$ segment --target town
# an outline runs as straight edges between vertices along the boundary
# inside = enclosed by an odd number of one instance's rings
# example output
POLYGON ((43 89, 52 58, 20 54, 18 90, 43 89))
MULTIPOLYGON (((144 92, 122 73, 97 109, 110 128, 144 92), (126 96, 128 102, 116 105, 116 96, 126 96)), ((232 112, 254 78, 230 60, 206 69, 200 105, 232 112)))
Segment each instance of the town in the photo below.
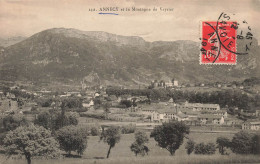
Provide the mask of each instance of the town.
POLYGON ((247 83, 240 84, 236 83, 224 84, 219 83, 213 84, 205 84, 203 83, 195 85, 190 84, 180 85, 177 80, 173 79, 168 81, 162 81, 153 80, 147 88, 139 89, 128 89, 120 87, 112 86, 105 87, 100 85, 91 88, 81 81, 80 89, 73 91, 54 91, 43 89, 36 91, 28 90, 23 86, 2 86, 0 93, 1 101, 0 100, 1 121, 5 116, 12 115, 20 115, 32 121, 39 115, 44 112, 48 111, 61 109, 62 100, 67 100, 70 105, 68 110, 78 114, 80 119, 80 124, 88 124, 92 125, 98 123, 104 125, 114 124, 122 126, 128 124, 135 125, 137 128, 149 130, 162 123, 174 120, 181 121, 195 129, 199 129, 199 127, 205 127, 209 130, 216 129, 216 127, 229 130, 232 129, 237 130, 241 129, 246 130, 260 130, 259 103, 259 93, 251 93, 247 83), (225 95, 231 99, 230 104, 225 95), (200 92, 200 89, 206 92, 200 92), (252 95, 256 96, 252 99, 252 95), (190 91, 194 89, 197 91, 190 91), (208 92, 206 90, 213 90, 208 92))

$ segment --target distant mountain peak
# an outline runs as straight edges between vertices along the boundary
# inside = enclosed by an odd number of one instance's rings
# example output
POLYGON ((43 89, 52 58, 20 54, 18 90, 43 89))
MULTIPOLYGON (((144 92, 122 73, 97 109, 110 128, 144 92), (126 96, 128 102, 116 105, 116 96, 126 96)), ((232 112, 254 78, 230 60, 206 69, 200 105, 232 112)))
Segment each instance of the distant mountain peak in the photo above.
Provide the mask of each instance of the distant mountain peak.
POLYGON ((71 28, 54 28, 50 29, 44 31, 58 34, 62 34, 67 37, 73 38, 86 39, 92 39, 97 40, 103 42, 108 42, 108 41, 117 43, 119 45, 127 45, 144 46, 146 45, 146 41, 141 37, 137 36, 126 36, 118 35, 102 31, 82 31, 77 29, 71 28))

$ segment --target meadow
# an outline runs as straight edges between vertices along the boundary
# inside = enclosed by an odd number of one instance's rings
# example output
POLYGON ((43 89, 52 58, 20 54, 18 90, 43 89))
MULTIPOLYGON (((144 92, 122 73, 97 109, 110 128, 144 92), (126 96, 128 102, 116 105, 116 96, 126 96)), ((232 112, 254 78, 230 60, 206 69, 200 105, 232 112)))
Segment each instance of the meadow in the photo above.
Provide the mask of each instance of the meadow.
MULTIPOLYGON (((156 145, 156 143, 152 137, 147 145, 149 147, 150 151, 148 155, 143 157, 139 156, 136 157, 133 152, 131 152, 129 147, 134 140, 134 134, 123 134, 120 141, 111 151, 110 158, 108 159, 105 158, 108 150, 108 145, 102 141, 100 141, 98 136, 90 136, 88 139, 88 146, 86 150, 81 158, 66 158, 55 160, 49 160, 33 159, 31 163, 43 164, 47 163, 60 164, 109 164, 123 163, 125 164, 140 163, 146 163, 157 164, 172 163, 191 164, 196 163, 200 164, 201 163, 250 163, 260 163, 260 156, 248 155, 250 156, 238 155, 233 154, 222 156, 216 150, 216 154, 212 155, 194 155, 196 154, 188 155, 186 154, 185 145, 187 138, 182 145, 176 152, 174 156, 170 156, 170 154, 167 150, 163 149, 156 145)), ((227 133, 195 133, 191 132, 188 137, 192 139, 197 143, 204 142, 215 142, 217 137, 221 136, 226 137, 231 139, 233 136, 233 134, 227 133)), ((26 164, 26 161, 23 159, 15 160, 17 159, 9 159, 5 162, 5 158, 2 154, 0 159, 2 164, 26 164)), ((149 132, 146 133, 149 135, 149 132)))

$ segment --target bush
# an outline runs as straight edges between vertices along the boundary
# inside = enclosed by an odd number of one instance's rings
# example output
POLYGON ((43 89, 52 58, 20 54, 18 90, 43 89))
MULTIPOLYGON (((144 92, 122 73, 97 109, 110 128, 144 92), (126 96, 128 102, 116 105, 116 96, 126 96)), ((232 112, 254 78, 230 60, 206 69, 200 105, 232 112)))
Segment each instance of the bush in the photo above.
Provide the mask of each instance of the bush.
POLYGON ((6 136, 7 132, 1 132, 0 135, 0 145, 3 145, 4 143, 4 139, 6 136))
POLYGON ((250 133, 243 131, 239 131, 241 132, 236 133, 232 139, 232 144, 231 148, 232 152, 236 153, 237 154, 249 154, 253 153, 253 136, 254 138, 253 134, 248 134, 250 133))
POLYGON ((3 118, 3 126, 5 131, 8 131, 13 130, 20 126, 27 125, 28 125, 29 121, 21 114, 10 114, 12 115, 8 115, 3 118))
POLYGON ((75 126, 67 126, 62 128, 57 131, 57 138, 60 144, 62 150, 63 150, 70 155, 71 153, 71 151, 75 151, 79 154, 77 155, 82 155, 85 150, 87 146, 87 134, 88 136, 87 129, 85 128, 83 128, 75 126))
POLYGON ((219 148, 219 152, 222 156, 223 155, 226 153, 226 148, 229 148, 231 144, 228 138, 222 137, 218 137, 216 141, 217 145, 218 150, 219 148))
POLYGON ((198 143, 200 144, 196 144, 195 149, 195 154, 206 154, 210 155, 211 154, 215 154, 216 148, 214 143, 210 143, 206 144, 202 143, 198 143))
POLYGON ((76 125, 78 124, 78 120, 79 114, 74 112, 71 112, 65 113, 65 115, 60 114, 62 113, 56 112, 42 111, 35 120, 34 123, 38 125, 42 126, 53 131, 53 130, 57 130, 62 127, 72 125, 76 125))
POLYGON ((98 136, 100 134, 99 129, 98 127, 92 127, 91 130, 91 135, 94 136, 98 136))
POLYGON ((254 137, 252 138, 253 144, 253 149, 252 147, 253 153, 254 154, 258 154, 259 156, 260 152, 260 134, 258 134, 254 135, 254 137))
POLYGON ((192 140, 190 138, 186 144, 185 148, 187 151, 188 156, 189 155, 193 152, 195 144, 196 143, 192 140))
POLYGON ((132 152, 133 151, 137 157, 138 154, 141 154, 143 157, 145 154, 145 152, 148 156, 149 148, 144 144, 146 143, 150 142, 149 141, 148 137, 145 132, 139 132, 141 131, 135 133, 135 142, 131 144, 130 148, 132 152))
POLYGON ((123 134, 127 134, 134 133, 136 129, 136 126, 132 124, 128 124, 130 125, 122 126, 121 129, 121 133, 123 134))
POLYGON ((42 98, 44 99, 39 99, 37 100, 37 104, 38 104, 43 107, 50 107, 53 101, 51 98, 42 98))
POLYGON ((132 101, 128 100, 121 100, 120 105, 125 105, 127 108, 132 106, 132 101))
POLYGON ((105 118, 104 114, 97 114, 83 113, 79 113, 80 117, 87 117, 99 119, 105 119, 105 118))

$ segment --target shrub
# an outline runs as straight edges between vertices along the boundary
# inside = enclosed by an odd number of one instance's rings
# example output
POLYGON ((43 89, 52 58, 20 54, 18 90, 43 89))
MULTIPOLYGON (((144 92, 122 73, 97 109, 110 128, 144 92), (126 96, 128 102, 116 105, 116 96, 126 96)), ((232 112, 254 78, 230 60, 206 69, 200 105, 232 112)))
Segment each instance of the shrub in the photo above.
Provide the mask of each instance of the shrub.
POLYGON ((196 143, 195 150, 195 154, 215 154, 216 148, 214 143, 209 143, 207 144, 201 143, 197 144, 196 143))
POLYGON ((253 135, 248 133, 249 132, 241 131, 237 133, 236 133, 232 139, 232 146, 231 148, 232 152, 236 153, 237 154, 250 154, 254 152, 252 152, 253 148, 253 135))
POLYGON ((57 112, 53 112, 45 111, 43 112, 41 112, 35 120, 34 123, 38 125, 42 126, 53 131, 53 130, 57 130, 65 126, 72 125, 76 125, 78 124, 78 120, 79 114, 74 112, 69 112, 64 114, 66 115, 62 115, 62 113, 57 112))
POLYGON ((258 154, 259 156, 260 152, 260 134, 258 134, 254 135, 254 137, 252 139, 253 143, 253 147, 252 148, 253 154, 258 154))
POLYGON ((3 118, 3 126, 5 131, 8 131, 13 130, 20 126, 27 125, 28 125, 29 121, 21 114, 10 114, 12 115, 8 115, 3 118))
POLYGON ((104 114, 97 114, 83 113, 79 113, 80 117, 87 117, 99 119, 105 119, 105 118, 104 114))
POLYGON ((192 140, 190 138, 186 144, 185 148, 187 152, 188 156, 189 155, 193 152, 195 144, 196 143, 192 140))
POLYGON ((57 131, 57 138, 61 146, 62 151, 63 150, 70 155, 72 151, 75 151, 79 154, 77 155, 82 155, 85 150, 87 146, 87 134, 88 136, 87 129, 85 128, 74 126, 65 126, 57 131))
POLYGON ((228 138, 222 137, 218 137, 216 141, 217 145, 218 150, 219 148, 219 153, 222 155, 224 155, 226 151, 225 147, 226 148, 229 148, 231 144, 228 138))
POLYGON ((132 101, 128 100, 121 100, 120 105, 125 105, 127 108, 132 106, 132 101))
POLYGON ((136 129, 136 126, 132 124, 128 124, 130 125, 122 126, 121 130, 122 134, 127 134, 134 133, 136 129))
POLYGON ((98 136, 100 134, 99 129, 98 127, 92 127, 91 130, 91 135, 94 136, 98 136))
POLYGON ((138 154, 141 154, 143 157, 145 154, 145 152, 148 156, 149 149, 145 144, 146 142, 147 144, 149 140, 148 137, 145 132, 139 132, 141 131, 135 133, 135 142, 131 144, 130 148, 132 152, 133 151, 137 157, 138 154))

